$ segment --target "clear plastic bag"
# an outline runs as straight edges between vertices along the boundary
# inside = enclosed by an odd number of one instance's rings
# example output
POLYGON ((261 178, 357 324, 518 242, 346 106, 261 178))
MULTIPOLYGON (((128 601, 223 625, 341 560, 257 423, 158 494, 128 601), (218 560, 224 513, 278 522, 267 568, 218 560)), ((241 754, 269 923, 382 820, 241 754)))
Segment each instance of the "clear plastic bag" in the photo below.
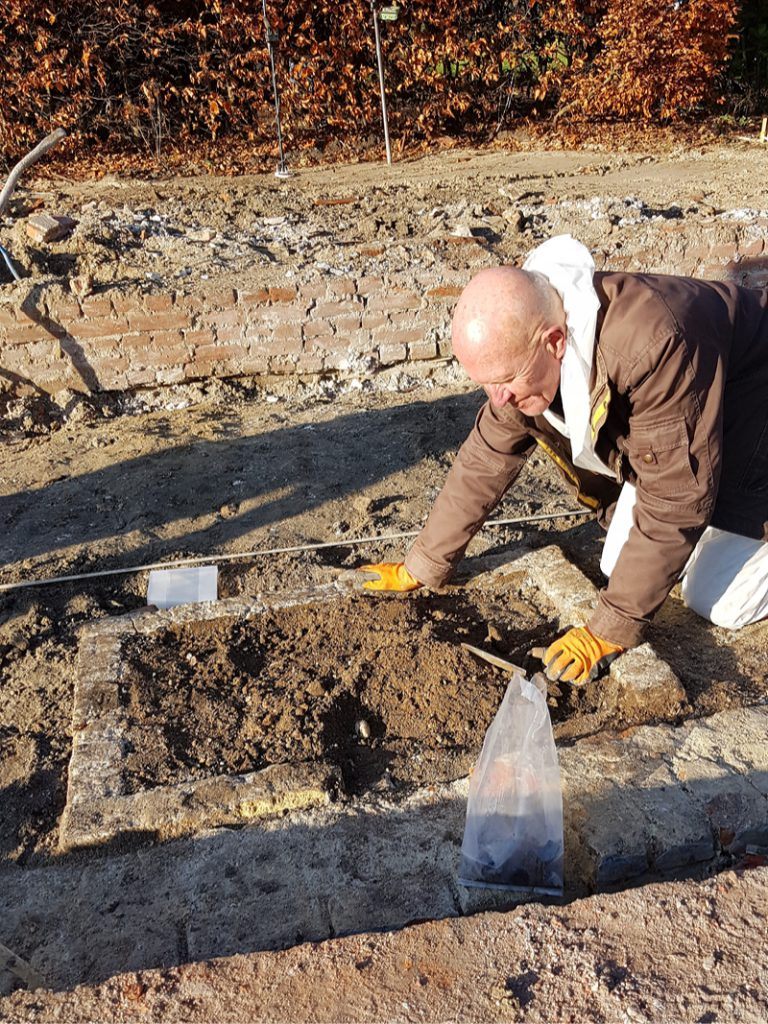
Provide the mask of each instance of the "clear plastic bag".
POLYGON ((480 756, 470 781, 467 815, 458 879, 461 885, 559 895, 563 886, 563 822, 560 774, 543 678, 539 676, 530 681, 520 674, 514 674, 500 707, 486 735, 480 756))

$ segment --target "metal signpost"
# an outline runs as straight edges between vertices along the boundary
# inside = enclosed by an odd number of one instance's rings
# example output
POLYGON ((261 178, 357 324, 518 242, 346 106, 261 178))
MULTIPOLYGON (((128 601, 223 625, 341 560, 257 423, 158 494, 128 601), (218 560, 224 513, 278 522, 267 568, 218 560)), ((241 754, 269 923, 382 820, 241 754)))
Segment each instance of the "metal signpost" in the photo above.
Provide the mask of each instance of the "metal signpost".
POLYGON ((386 21, 396 21, 399 14, 399 6, 393 5, 381 7, 377 12, 375 0, 371 0, 371 7, 373 19, 378 68, 383 123, 387 163, 391 165, 392 161, 389 134, 386 102, 383 63, 379 25, 379 20, 386 21))
POLYGON ((283 147, 280 112, 280 102, 277 84, 274 46, 279 37, 278 33, 272 30, 269 22, 266 4, 266 0, 262 0, 263 13, 269 57, 275 109, 278 146, 279 150, 279 163, 274 176, 281 178, 289 178, 291 174, 286 165, 283 147))

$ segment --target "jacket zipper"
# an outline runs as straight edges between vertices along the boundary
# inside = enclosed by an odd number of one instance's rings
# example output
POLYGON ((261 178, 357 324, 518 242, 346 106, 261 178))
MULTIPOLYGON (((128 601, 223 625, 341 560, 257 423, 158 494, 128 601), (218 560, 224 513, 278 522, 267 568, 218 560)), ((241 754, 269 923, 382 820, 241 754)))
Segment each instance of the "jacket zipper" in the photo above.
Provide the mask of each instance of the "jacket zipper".
POLYGON ((577 500, 588 507, 596 510, 600 504, 598 500, 590 496, 586 495, 581 491, 579 479, 568 463, 551 447, 541 439, 537 437, 536 442, 555 463, 560 469, 566 477, 576 488, 577 493, 576 496, 577 500))

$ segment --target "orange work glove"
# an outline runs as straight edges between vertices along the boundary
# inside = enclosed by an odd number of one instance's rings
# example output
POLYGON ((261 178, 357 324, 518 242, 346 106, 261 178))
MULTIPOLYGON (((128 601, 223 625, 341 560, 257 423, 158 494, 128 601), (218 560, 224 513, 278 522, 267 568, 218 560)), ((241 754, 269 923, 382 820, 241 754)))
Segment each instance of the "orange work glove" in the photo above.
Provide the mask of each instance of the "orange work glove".
POLYGON ((414 590, 420 587, 421 583, 408 571, 403 562, 389 563, 385 562, 361 566, 360 572, 376 574, 377 578, 369 579, 363 583, 363 588, 368 590, 379 591, 406 592, 414 590))
POLYGON ((573 682, 579 686, 590 682, 622 652, 624 648, 597 636, 588 627, 577 627, 571 629, 546 649, 538 648, 533 653, 544 661, 546 677, 553 681, 573 682))

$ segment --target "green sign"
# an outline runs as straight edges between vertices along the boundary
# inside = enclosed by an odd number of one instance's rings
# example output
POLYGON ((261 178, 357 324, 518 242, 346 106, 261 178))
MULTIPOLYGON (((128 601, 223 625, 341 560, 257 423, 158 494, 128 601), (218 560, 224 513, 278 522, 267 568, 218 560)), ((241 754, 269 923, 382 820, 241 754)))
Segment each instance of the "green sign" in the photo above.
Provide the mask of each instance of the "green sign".
POLYGON ((380 20, 385 21, 395 21, 398 19, 400 7, 396 5, 386 6, 381 8, 379 14, 380 20))

